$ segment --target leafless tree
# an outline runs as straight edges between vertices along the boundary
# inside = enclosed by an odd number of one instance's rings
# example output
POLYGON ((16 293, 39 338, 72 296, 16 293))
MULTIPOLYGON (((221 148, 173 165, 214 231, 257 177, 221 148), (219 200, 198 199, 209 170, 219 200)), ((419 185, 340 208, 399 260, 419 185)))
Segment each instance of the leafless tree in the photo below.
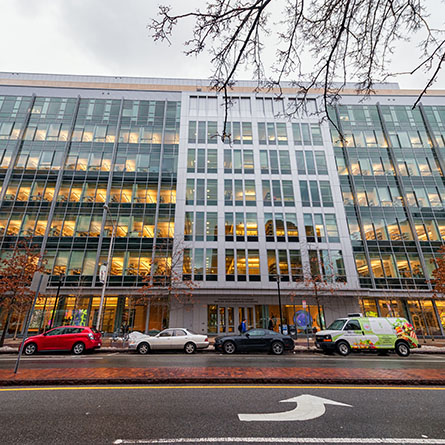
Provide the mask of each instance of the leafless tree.
POLYGON ((7 256, 0 261, 0 309, 4 310, 6 314, 6 318, 3 325, 3 330, 0 339, 0 347, 3 346, 4 341, 9 325, 10 318, 15 311, 19 317, 16 323, 19 323, 21 315, 28 311, 32 303, 35 292, 30 289, 31 282, 35 272, 43 272, 45 263, 42 259, 39 253, 37 246, 32 243, 32 238, 25 238, 18 242, 8 256, 7 256))
POLYGON ((335 296, 335 294, 340 288, 346 284, 346 274, 341 275, 338 273, 331 260, 326 261, 318 250, 312 250, 313 256, 309 255, 309 261, 303 264, 304 285, 311 293, 316 301, 320 328, 324 330, 325 326, 324 313, 322 317, 320 298, 321 297, 329 295, 335 296))
MULTIPOLYGON (((414 108, 436 80, 445 60, 444 30, 433 27, 434 19, 444 11, 443 1, 405 0, 207 0, 203 8, 175 15, 170 6, 159 6, 159 19, 152 19, 148 26, 154 40, 170 42, 175 24, 188 20, 192 21, 190 38, 185 42, 187 56, 196 56, 208 49, 212 58, 211 84, 216 91, 224 93, 226 109, 230 106, 229 92, 240 73, 247 68, 253 72, 259 88, 276 88, 281 91, 283 80, 289 80, 296 89, 300 98, 305 99, 309 92, 318 92, 322 99, 326 113, 329 105, 336 102, 347 80, 355 82, 358 93, 368 95, 373 93, 376 82, 386 81, 395 75, 410 74, 423 70, 426 76, 422 91, 413 104, 414 108), (419 47, 421 58, 413 57, 412 65, 407 73, 392 73, 390 62, 398 43, 411 41, 412 36, 420 37, 419 47), (270 52, 271 45, 275 52, 274 61, 267 71, 264 65, 265 51, 270 52)), ((227 137, 225 124, 222 138, 227 137)), ((304 106, 305 101, 297 102, 304 106)))
POLYGON ((168 314, 172 303, 179 304, 192 303, 193 291, 199 286, 195 281, 183 279, 183 267, 184 254, 187 247, 183 240, 176 238, 172 244, 171 240, 165 241, 160 241, 155 245, 154 250, 155 261, 149 274, 141 278, 144 284, 138 289, 138 293, 133 299, 134 305, 162 304, 164 300, 167 305, 167 312, 168 314))

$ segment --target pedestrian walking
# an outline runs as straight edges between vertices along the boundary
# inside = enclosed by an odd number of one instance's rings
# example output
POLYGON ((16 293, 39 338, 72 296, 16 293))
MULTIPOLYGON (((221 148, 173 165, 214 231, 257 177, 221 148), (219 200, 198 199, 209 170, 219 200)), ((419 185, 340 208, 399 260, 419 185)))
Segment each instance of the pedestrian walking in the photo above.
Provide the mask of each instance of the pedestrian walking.
POLYGON ((245 333, 247 330, 247 324, 246 319, 243 319, 241 326, 242 328, 242 333, 245 333))
POLYGON ((273 316, 272 314, 269 318, 268 329, 270 330, 274 330, 274 323, 273 316))

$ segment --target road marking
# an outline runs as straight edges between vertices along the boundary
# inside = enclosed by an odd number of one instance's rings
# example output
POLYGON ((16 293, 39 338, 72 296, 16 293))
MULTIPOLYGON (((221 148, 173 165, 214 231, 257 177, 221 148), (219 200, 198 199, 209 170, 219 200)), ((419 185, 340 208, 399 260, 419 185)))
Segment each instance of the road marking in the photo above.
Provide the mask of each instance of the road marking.
POLYGON ((323 398, 306 394, 303 395, 280 401, 286 403, 297 403, 297 407, 292 410, 283 412, 260 414, 238 414, 239 420, 248 422, 253 421, 303 421, 315 419, 323 415, 326 411, 325 404, 349 407, 353 407, 350 405, 323 398))
POLYGON ((356 389, 365 390, 394 390, 439 391, 445 391, 445 387, 423 387, 385 386, 332 386, 326 385, 322 386, 300 385, 215 385, 175 385, 169 386, 165 385, 153 386, 145 385, 131 386, 66 386, 44 387, 26 387, 0 388, 0 392, 40 391, 83 390, 117 390, 140 389, 148 390, 157 389, 295 389, 327 389, 352 390, 356 389))
POLYGON ((160 439, 142 439, 134 440, 118 439, 114 441, 114 444, 167 444, 190 443, 280 443, 303 444, 390 444, 441 445, 445 444, 445 439, 439 439, 399 438, 303 438, 281 437, 211 437, 207 438, 182 438, 160 439))

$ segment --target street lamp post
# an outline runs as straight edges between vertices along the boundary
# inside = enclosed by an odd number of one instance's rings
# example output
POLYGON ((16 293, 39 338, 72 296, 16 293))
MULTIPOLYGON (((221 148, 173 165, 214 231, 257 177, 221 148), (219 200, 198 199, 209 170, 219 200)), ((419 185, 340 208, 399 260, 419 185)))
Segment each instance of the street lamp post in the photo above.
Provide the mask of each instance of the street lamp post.
POLYGON ((282 307, 281 300, 280 283, 281 277, 280 275, 276 275, 277 286, 278 294, 279 305, 280 319, 280 329, 281 335, 283 332, 283 326, 282 307))
POLYGON ((51 317, 49 328, 49 329, 53 328, 53 324, 55 315, 57 308, 59 298, 60 290, 64 276, 63 275, 59 275, 59 279, 58 284, 56 296, 52 314, 51 317))
POLYGON ((106 203, 103 207, 104 211, 105 209, 106 215, 110 212, 110 217, 112 224, 112 231, 109 248, 105 271, 103 280, 103 284, 100 302, 99 311, 96 323, 96 328, 99 332, 102 327, 102 315, 105 297, 106 285, 107 285, 108 275, 110 269, 111 259, 116 228, 116 225, 113 219, 109 208, 106 203))

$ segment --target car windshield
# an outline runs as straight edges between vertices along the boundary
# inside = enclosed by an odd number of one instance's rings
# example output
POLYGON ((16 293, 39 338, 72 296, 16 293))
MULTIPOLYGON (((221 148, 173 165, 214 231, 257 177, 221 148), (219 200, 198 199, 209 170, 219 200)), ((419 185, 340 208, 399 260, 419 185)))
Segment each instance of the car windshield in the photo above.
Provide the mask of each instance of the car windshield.
POLYGON ((342 330, 343 327, 346 322, 347 321, 343 319, 339 319, 337 320, 336 320, 332 323, 331 324, 327 329, 330 330, 342 330))

